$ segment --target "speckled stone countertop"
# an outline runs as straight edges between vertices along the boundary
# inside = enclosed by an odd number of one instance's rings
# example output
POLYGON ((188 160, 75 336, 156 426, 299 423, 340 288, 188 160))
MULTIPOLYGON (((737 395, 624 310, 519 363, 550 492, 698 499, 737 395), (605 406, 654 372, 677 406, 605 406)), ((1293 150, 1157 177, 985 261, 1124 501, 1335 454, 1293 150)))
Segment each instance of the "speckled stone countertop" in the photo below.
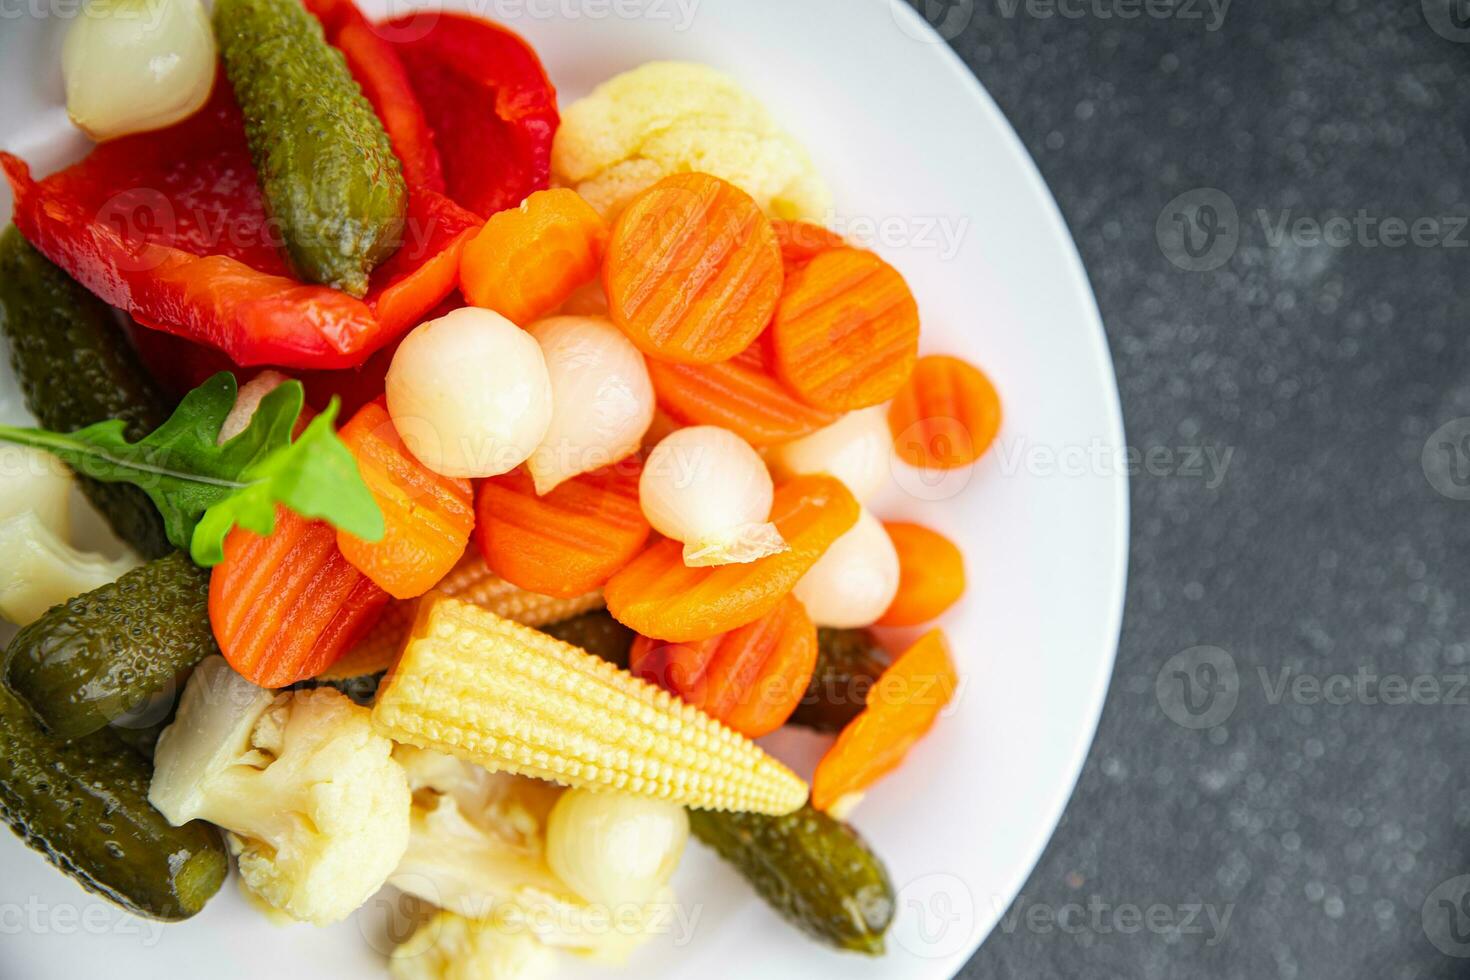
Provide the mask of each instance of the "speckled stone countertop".
POLYGON ((1392 978, 1470 976, 1470 969, 1470 792, 1464 737, 1470 724, 1470 508, 1470 157, 1463 97, 1470 78, 1470 40, 1437 0, 1216 2, 916 0, 983 81, 1030 149, 1070 224, 1097 294, 1117 368, 1130 447, 1213 450, 1218 478, 1142 472, 1132 482, 1133 540, 1127 606, 1118 663, 1097 738, 1066 817, 1023 893, 962 976, 1102 978, 1392 978))

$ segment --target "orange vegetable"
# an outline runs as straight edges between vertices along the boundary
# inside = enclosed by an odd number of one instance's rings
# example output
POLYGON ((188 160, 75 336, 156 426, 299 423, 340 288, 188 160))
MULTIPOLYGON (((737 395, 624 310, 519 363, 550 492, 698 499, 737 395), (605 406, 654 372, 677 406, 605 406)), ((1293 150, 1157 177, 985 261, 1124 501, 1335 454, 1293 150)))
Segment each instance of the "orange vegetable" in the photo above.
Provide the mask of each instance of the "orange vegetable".
POLYGON ((275 531, 265 538, 238 527, 226 537, 223 562, 212 569, 208 610, 215 638, 228 663, 240 674, 261 687, 278 688, 318 675, 340 657, 370 629, 391 597, 345 559, 336 543, 336 530, 326 522, 309 520, 278 506, 275 531))
POLYGON ((889 422, 897 455, 914 466, 933 469, 956 469, 974 462, 989 448, 998 433, 1002 419, 1002 408, 998 394, 987 376, 977 368, 960 359, 947 356, 927 356, 919 360, 909 381, 894 399, 889 409, 889 422))
POLYGON ((544 496, 537 497, 531 477, 522 469, 481 482, 477 505, 477 540, 487 563, 496 574, 522 589, 560 598, 576 596, 598 588, 633 559, 645 545, 650 529, 639 504, 638 485, 642 460, 635 456, 614 465, 569 479, 544 496))
POLYGON ((428 592, 456 565, 466 549, 474 522, 473 490, 469 481, 435 474, 418 461, 406 447, 388 413, 384 398, 380 397, 359 410, 338 434, 356 459, 360 473, 383 514, 386 530, 383 539, 372 543, 339 530, 337 544, 348 561, 395 598, 408 600, 428 592))
POLYGON ((610 614, 643 636, 677 642, 699 641, 734 630, 770 613, 833 542, 856 523, 861 507, 841 482, 827 475, 800 476, 777 488, 770 516, 790 548, 749 563, 690 568, 683 563, 683 544, 668 539, 657 541, 607 582, 604 592, 610 614))
POLYGON ((718 178, 703 173, 683 173, 666 177, 634 199, 614 224, 602 275, 611 318, 644 353, 664 360, 692 364, 709 364, 729 359, 750 345, 768 324, 780 296, 783 278, 781 252, 770 222, 746 193, 718 178))
POLYGON ((630 652, 630 672, 672 692, 739 733, 755 739, 776 730, 791 716, 807 690, 817 659, 816 628, 799 601, 789 594, 767 615, 727 633, 689 644, 670 643, 639 636, 630 652))
POLYGON ((963 557, 959 548, 942 534, 917 524, 892 521, 884 525, 897 551, 900 569, 899 586, 893 602, 877 624, 885 626, 911 626, 930 621, 944 612, 962 596, 966 584, 963 557))
POLYGON ((919 323, 916 303, 901 275, 876 255, 850 247, 821 252, 787 278, 772 330, 776 373, 806 403, 833 412, 853 410, 884 402, 896 394, 911 374, 917 354, 919 323))
POLYGON ((492 214, 478 234, 464 247, 459 268, 461 290, 470 305, 491 309, 523 326, 556 310, 577 288, 597 276, 609 232, 601 216, 573 190, 560 188, 533 192, 519 207, 492 214))
POLYGON ((783 262, 788 275, 820 253, 828 250, 848 247, 847 242, 838 234, 822 226, 807 222, 776 219, 772 222, 782 253, 783 262))
POLYGON ((717 425, 731 430, 755 447, 771 446, 799 438, 836 421, 837 415, 808 406, 791 394, 766 368, 762 344, 759 340, 728 361, 707 365, 677 364, 648 359, 648 368, 661 407, 678 421, 690 425, 717 425))
POLYGON ((865 709, 844 728, 817 766, 812 783, 811 802, 816 809, 825 811, 855 793, 859 793, 898 766, 914 744, 929 731, 941 711, 954 696, 959 681, 942 631, 934 630, 923 636, 885 671, 869 693, 865 709))

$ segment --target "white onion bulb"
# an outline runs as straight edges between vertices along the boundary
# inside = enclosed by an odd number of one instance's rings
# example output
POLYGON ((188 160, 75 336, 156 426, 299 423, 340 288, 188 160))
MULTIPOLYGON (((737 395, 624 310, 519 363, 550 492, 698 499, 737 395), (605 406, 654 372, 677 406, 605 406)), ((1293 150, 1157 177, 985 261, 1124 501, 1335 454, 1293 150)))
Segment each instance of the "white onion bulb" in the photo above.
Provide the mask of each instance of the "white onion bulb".
POLYGON ((552 389, 553 412, 547 433, 527 463, 538 494, 545 494, 570 477, 617 462, 637 450, 654 416, 654 389, 642 354, 608 318, 593 316, 559 316, 539 321, 526 329, 541 347, 552 389))
POLYGON ((697 426, 676 430, 660 442, 648 456, 640 481, 640 500, 643 512, 655 531, 684 543, 684 563, 690 567, 749 562, 788 548, 778 530, 767 521, 775 487, 763 460, 749 444, 728 430, 713 426, 697 426))
POLYGON ((216 47, 209 16, 200 0, 88 0, 65 37, 62 59, 68 113, 75 124, 94 139, 103 140, 166 127, 193 114, 208 101, 216 73, 216 47))
POLYGON ((899 562, 896 550, 885 527, 864 507, 856 524, 834 542, 798 582, 793 591, 817 626, 839 628, 855 628, 869 626, 878 620, 892 603, 899 584, 899 562))
POLYGON ((860 502, 870 499, 883 485, 891 473, 892 439, 887 420, 887 405, 879 405, 847 413, 836 422, 809 435, 774 448, 766 455, 774 470, 786 477, 822 473, 837 477, 860 502))
POLYGON ((403 341, 394 356, 385 381, 389 413, 409 450, 429 469, 450 477, 487 477, 509 472, 527 459, 545 436, 552 416, 552 389, 544 359, 537 341, 506 318, 490 310, 466 307, 416 327, 403 341))
POLYGON ((688 821, 684 808, 665 801, 633 794, 572 789, 563 794, 549 814, 546 833, 546 859, 553 872, 585 901, 613 906, 641 905, 653 900, 675 871, 688 839, 688 821))

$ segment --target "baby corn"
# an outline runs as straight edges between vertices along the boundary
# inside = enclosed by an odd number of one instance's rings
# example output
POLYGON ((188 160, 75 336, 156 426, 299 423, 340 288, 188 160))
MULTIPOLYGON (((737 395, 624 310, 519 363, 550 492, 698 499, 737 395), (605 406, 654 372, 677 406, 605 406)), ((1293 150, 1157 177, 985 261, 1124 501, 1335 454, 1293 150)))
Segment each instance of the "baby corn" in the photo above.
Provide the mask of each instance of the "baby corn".
POLYGON ((433 594, 424 598, 404 652, 380 690, 372 716, 378 731, 394 740, 446 752, 489 768, 551 780, 565 785, 612 789, 658 797, 690 807, 783 815, 802 806, 808 789, 798 777, 749 741, 688 704, 578 648, 454 598, 433 594))

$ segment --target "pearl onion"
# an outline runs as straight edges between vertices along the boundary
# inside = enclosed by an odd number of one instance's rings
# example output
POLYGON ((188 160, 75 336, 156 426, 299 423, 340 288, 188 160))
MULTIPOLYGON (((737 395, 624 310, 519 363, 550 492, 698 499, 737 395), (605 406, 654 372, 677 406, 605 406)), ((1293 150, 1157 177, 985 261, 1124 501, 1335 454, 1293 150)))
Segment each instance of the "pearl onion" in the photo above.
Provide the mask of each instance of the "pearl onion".
POLYGON ((545 494, 570 477, 614 463, 637 450, 654 414, 654 391, 643 356, 609 319, 592 316, 559 316, 540 321, 527 328, 541 347, 553 391, 553 413, 547 433, 527 464, 538 494, 545 494))
POLYGON ((595 792, 573 788, 562 795, 547 816, 545 859, 555 874, 586 901, 610 906, 639 905, 652 901, 677 868, 688 838, 688 820, 683 808, 663 800, 619 792, 595 792))
POLYGON ((427 468, 450 477, 489 477, 510 471, 526 460, 545 436, 552 416, 552 391, 544 357, 533 337, 493 310, 465 307, 417 327, 401 342, 386 376, 388 410, 407 447, 427 468))
POLYGON ((650 454, 640 479, 640 501, 645 516, 656 531, 685 543, 684 564, 695 566, 748 562, 788 548, 773 524, 766 523, 774 493, 772 479, 762 459, 750 445, 730 431, 713 425, 679 429, 662 440, 650 454))
POLYGON ((896 550, 885 528, 865 507, 854 527, 837 539, 796 585, 793 591, 817 626, 848 628, 869 626, 878 620, 892 603, 899 584, 899 562, 896 550))
POLYGON ((772 449, 767 457, 774 469, 784 477, 822 473, 836 477, 861 501, 868 500, 881 488, 891 472, 892 440, 887 421, 887 405, 879 405, 847 413, 836 422, 809 435, 772 449))

